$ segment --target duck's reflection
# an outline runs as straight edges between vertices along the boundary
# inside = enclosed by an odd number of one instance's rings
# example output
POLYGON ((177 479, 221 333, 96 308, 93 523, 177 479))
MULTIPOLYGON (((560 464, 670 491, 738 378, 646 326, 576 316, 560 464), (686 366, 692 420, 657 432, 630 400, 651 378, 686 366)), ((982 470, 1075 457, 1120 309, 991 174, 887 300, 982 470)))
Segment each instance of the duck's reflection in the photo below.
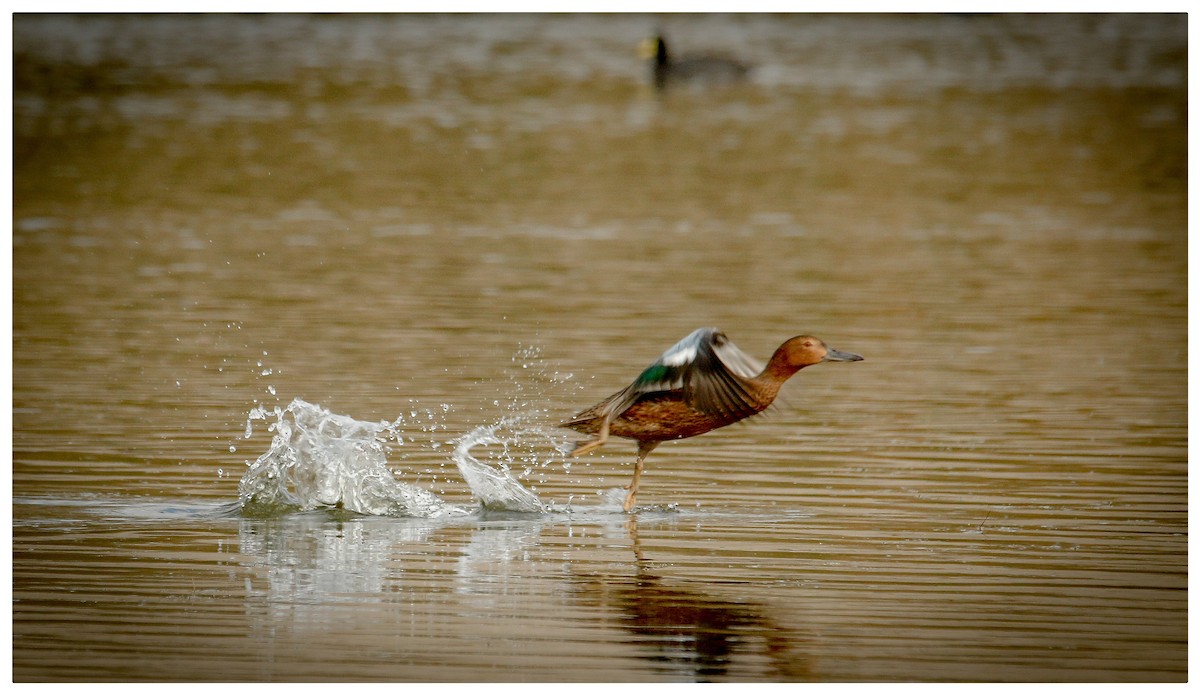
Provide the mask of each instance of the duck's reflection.
MULTIPOLYGON (((717 588, 655 570, 656 561, 644 557, 635 516, 613 524, 610 517, 585 526, 603 536, 599 556, 588 542, 585 554, 550 552, 562 538, 546 538, 547 529, 563 529, 563 520, 523 517, 435 523, 361 519, 335 520, 316 514, 269 522, 243 521, 240 537, 240 558, 247 570, 247 608, 263 622, 262 631, 273 634, 282 627, 308 632, 362 618, 357 606, 373 604, 372 620, 407 625, 413 621, 409 610, 457 613, 465 626, 500 619, 517 631, 530 625, 548 625, 565 618, 593 620, 626 633, 635 657, 647 665, 649 672, 673 680, 793 680, 809 678, 809 660, 797 632, 772 620, 769 605, 737 598, 735 584, 717 588)), ((374 626, 387 634, 390 626, 374 626)))
POLYGON ((633 635, 642 650, 640 657, 655 663, 657 671, 694 681, 720 680, 730 676, 760 677, 783 680, 805 678, 809 673, 808 657, 796 654, 795 637, 767 617, 768 607, 749 601, 732 601, 716 597, 696 585, 666 578, 652 571, 643 556, 638 536, 636 517, 626 523, 635 560, 633 575, 579 575, 575 586, 583 602, 615 611, 619 625, 633 635), (741 668, 741 663, 755 661, 755 657, 766 666, 741 668))

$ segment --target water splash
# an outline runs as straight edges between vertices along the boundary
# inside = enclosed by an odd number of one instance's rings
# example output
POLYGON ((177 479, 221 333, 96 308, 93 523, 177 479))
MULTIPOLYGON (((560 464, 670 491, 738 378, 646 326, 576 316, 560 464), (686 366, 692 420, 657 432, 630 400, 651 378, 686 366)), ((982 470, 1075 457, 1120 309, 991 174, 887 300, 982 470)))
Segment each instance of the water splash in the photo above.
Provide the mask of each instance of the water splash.
POLYGON ((553 505, 544 502, 521 482, 553 461, 562 462, 564 470, 570 470, 563 458, 563 451, 568 449, 563 431, 545 424, 548 413, 545 404, 553 399, 551 393, 571 381, 572 376, 553 369, 543 360, 540 347, 526 345, 519 348, 512 356, 505 386, 508 396, 505 401, 495 400, 492 405, 503 408, 504 414, 493 424, 478 426, 457 441, 453 457, 458 469, 484 509, 538 513, 553 511, 553 505), (477 455, 486 458, 481 463, 477 455))
MULTIPOLYGON (((338 508, 369 515, 432 518, 469 515, 471 510, 447 502, 434 493, 419 486, 401 482, 387 466, 387 445, 404 443, 403 416, 395 422, 365 422, 335 413, 297 398, 284 409, 274 408, 275 421, 267 428, 275 433, 268 451, 251 464, 239 485, 239 499, 245 515, 266 516, 324 508, 338 508)), ((482 509, 526 513, 546 513, 552 509, 513 474, 516 468, 524 478, 553 459, 542 459, 539 450, 546 445, 560 458, 563 445, 552 430, 535 422, 537 413, 527 412, 505 417, 495 424, 479 426, 456 441, 452 459, 482 509), (488 454, 482 462, 472 452, 477 449, 488 454)), ((256 420, 267 420, 271 413, 259 405, 248 414, 247 429, 256 420)))
POLYGON ((517 415, 503 418, 497 424, 480 426, 458 440, 453 456, 459 470, 484 509, 533 513, 546 513, 550 508, 534 492, 526 488, 512 472, 514 464, 521 464, 526 476, 539 465, 535 447, 538 442, 546 441, 553 443, 553 436, 544 428, 528 421, 528 416, 517 415), (496 453, 490 458, 496 465, 480 462, 471 452, 478 447, 499 447, 487 450, 496 453))
MULTIPOLYGON (((340 508, 363 514, 430 518, 468 515, 469 510, 448 503, 428 490, 399 481, 387 466, 386 445, 397 438, 396 423, 371 423, 332 413, 324 408, 295 398, 284 410, 274 409, 278 419, 270 426, 274 436, 269 449, 249 466, 239 485, 239 497, 243 513, 256 516, 272 516, 282 513, 323 508, 340 508)), ((266 411, 260 407, 251 411, 249 420, 266 418, 266 411)))
MULTIPOLYGON (((451 406, 442 403, 440 412, 414 404, 393 422, 363 422, 296 398, 285 408, 257 405, 248 413, 244 435, 249 440, 256 421, 266 422, 274 436, 268 451, 250 464, 238 487, 243 514, 267 516, 324 508, 339 508, 362 514, 430 518, 467 515, 474 511, 445 501, 431 490, 400 481, 387 464, 390 449, 420 440, 429 452, 439 452, 444 444, 435 434, 447 427, 439 421, 451 406)), ((562 454, 569 449, 563 430, 544 424, 549 392, 571 381, 571 375, 551 370, 541 359, 538 347, 522 347, 512 356, 512 371, 506 385, 508 401, 493 400, 505 412, 491 424, 480 425, 455 441, 451 458, 482 510, 543 514, 559 510, 541 499, 524 483, 556 461, 569 471, 562 454)))

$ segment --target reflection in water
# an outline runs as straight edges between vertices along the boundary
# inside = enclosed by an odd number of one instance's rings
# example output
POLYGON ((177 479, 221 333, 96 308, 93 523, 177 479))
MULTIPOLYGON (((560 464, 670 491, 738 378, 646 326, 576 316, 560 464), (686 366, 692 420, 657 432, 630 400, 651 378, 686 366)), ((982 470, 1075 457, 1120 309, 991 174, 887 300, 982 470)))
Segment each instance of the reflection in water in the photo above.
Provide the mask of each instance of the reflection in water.
POLYGON ((634 556, 633 573, 580 574, 573 577, 576 592, 584 602, 618 613, 617 623, 634 637, 639 648, 639 657, 654 662, 664 674, 692 681, 708 681, 727 677, 737 662, 756 656, 764 656, 770 668, 761 676, 771 679, 795 679, 809 675, 808 658, 796 654, 794 635, 767 617, 770 608, 753 601, 729 601, 700 590, 694 584, 671 580, 651 570, 652 563, 644 559, 638 535, 637 517, 630 517, 625 523, 634 556))
POLYGON ((386 564, 379 562, 399 543, 423 544, 437 527, 418 524, 397 524, 381 534, 378 528, 353 520, 336 521, 327 513, 298 514, 285 519, 261 520, 243 519, 238 526, 239 553, 253 559, 249 564, 248 595, 253 602, 257 596, 273 607, 287 606, 294 611, 298 603, 317 607, 326 602, 353 597, 357 600, 373 597, 380 601, 396 582, 386 564))
MULTIPOLYGON (((589 609, 587 615, 601 626, 615 626, 627 633, 636 658, 650 664, 650 673, 676 680, 711 681, 730 678, 801 679, 810 676, 809 657, 797 652, 797 633, 772 619, 770 607, 753 600, 729 600, 690 582, 671 578, 643 556, 637 518, 614 514, 585 521, 601 531, 606 545, 629 544, 625 560, 609 564, 577 563, 544 555, 544 530, 572 523, 567 517, 511 517, 503 522, 448 520, 332 520, 328 514, 309 513, 280 520, 241 520, 238 552, 246 558, 248 608, 264 634, 281 629, 321 633, 344 622, 344 609, 338 604, 367 602, 385 606, 413 593, 431 577, 401 568, 400 559, 431 553, 456 557, 452 576, 437 574, 434 580, 456 597, 458 617, 445 623, 446 630, 470 630, 471 622, 482 617, 513 614, 513 603, 529 592, 530 581, 551 582, 545 592, 560 597, 561 610, 568 613, 572 604, 589 609)), ((391 647, 402 653, 407 646, 400 642, 391 647)), ((521 623, 513 623, 514 637, 521 623)))

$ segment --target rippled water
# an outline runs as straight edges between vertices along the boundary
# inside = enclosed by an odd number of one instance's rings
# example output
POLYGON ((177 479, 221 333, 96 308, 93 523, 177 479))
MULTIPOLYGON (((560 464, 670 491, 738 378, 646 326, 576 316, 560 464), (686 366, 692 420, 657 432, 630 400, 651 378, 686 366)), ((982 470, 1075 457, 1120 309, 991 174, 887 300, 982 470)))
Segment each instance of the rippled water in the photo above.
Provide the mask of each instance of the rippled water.
POLYGON ((844 680, 1179 681, 1187 680, 1186 23, 1178 16, 650 16, 44 17, 14 17, 13 418, 13 674, 15 680, 542 681, 844 680), (635 447, 622 440, 578 461, 560 453, 575 435, 553 425, 622 387, 675 340, 701 325, 721 326, 740 348, 764 360, 785 337, 808 332, 867 360, 807 368, 785 387, 780 405, 758 420, 660 447, 649 458, 635 515, 619 510, 635 447), (655 93, 634 48, 657 25, 680 53, 713 49, 755 64, 746 84, 655 93), (280 491, 279 505, 242 506, 252 492, 280 491))

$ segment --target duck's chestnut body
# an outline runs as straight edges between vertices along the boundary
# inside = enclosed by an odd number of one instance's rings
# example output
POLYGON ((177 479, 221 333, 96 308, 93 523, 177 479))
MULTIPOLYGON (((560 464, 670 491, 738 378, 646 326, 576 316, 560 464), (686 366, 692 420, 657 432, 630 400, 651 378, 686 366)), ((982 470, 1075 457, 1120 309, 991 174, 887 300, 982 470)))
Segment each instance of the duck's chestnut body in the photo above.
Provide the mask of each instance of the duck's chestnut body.
POLYGON ((764 367, 733 345, 722 332, 714 328, 700 328, 665 352, 627 387, 565 422, 561 425, 597 437, 577 444, 571 455, 577 456, 593 451, 605 443, 609 435, 638 440, 639 448, 634 477, 625 504, 626 512, 633 507, 645 456, 662 441, 692 437, 741 420, 763 411, 771 405, 784 382, 802 368, 825 361, 856 361, 864 359, 859 355, 830 349, 820 339, 810 336, 797 336, 783 343, 764 367))

